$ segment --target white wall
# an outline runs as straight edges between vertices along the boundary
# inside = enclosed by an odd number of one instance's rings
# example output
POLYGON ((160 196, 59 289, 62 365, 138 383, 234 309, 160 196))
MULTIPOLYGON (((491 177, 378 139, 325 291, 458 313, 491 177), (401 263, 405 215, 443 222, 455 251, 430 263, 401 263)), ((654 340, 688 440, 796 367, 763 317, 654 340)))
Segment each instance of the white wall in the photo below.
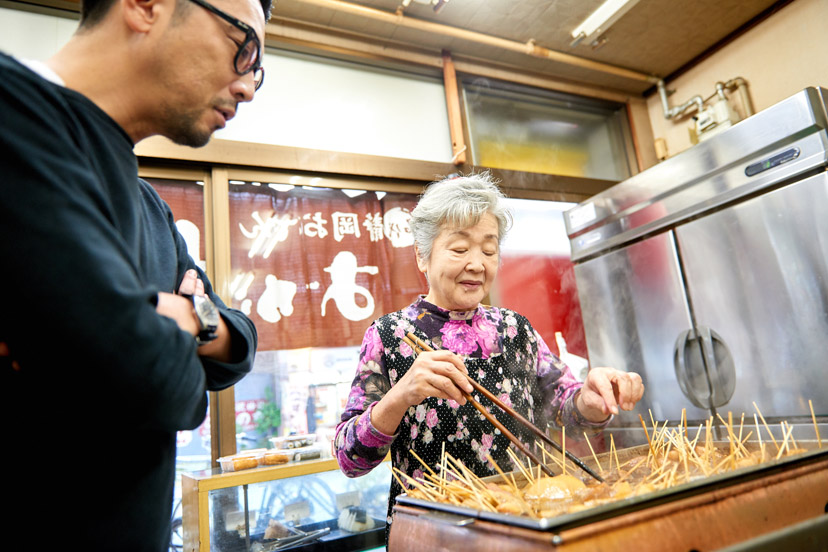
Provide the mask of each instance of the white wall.
MULTIPOLYGON (((680 105, 699 93, 704 99, 714 93, 716 83, 742 76, 748 83, 748 88, 755 111, 760 111, 810 86, 828 86, 828 33, 825 26, 828 21, 828 0, 795 0, 669 84, 667 88, 676 91, 670 98, 670 105, 680 105)), ((692 146, 688 129, 692 121, 687 118, 676 120, 665 120, 660 100, 656 93, 647 102, 654 137, 665 139, 670 157, 692 146)), ((742 107, 734 95, 734 105, 740 112, 742 107)))
POLYGON ((0 8, 0 51, 10 55, 43 61, 50 57, 71 37, 77 26, 77 20, 4 8, 0 8))

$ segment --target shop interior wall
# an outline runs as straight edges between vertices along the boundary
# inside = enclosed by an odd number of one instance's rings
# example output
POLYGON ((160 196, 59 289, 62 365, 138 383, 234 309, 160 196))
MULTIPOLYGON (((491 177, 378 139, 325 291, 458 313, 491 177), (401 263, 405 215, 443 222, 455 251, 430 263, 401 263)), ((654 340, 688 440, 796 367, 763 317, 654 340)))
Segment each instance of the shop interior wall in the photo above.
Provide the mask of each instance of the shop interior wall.
MULTIPOLYGON (((680 105, 697 94, 706 98, 716 91, 715 84, 739 77, 746 80, 755 112, 762 110, 810 86, 828 86, 828 35, 825 31, 825 24, 828 19, 828 0, 795 0, 781 9, 675 79, 667 82, 667 89, 674 92, 670 97, 670 106, 680 105)), ((655 139, 665 139, 668 156, 672 156, 692 146, 689 129, 693 121, 690 117, 668 120, 664 116, 659 94, 654 94, 646 100, 655 139)), ((744 111, 737 95, 732 95, 734 108, 744 117, 744 111)))

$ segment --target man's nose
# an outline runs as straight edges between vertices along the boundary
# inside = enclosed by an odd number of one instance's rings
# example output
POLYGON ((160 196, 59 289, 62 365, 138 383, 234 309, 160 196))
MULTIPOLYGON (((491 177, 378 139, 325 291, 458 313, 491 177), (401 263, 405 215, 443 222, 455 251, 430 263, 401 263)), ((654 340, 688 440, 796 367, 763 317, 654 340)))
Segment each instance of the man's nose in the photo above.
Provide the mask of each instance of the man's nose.
POLYGON ((237 102, 249 102, 253 99, 256 89, 254 71, 250 71, 244 75, 238 76, 236 79, 231 85, 230 91, 237 102))

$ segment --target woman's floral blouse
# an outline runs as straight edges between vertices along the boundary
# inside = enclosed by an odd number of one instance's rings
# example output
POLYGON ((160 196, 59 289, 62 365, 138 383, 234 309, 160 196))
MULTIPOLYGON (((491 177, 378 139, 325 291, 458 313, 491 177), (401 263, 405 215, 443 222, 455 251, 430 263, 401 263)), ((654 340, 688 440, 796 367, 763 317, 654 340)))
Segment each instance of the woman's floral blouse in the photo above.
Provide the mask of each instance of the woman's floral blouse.
MULTIPOLYGON (((436 349, 447 349, 464 357, 470 376, 537 426, 543 428, 550 422, 581 430, 603 428, 607 422, 595 424, 583 418, 574 406, 574 396, 582 385, 571 373, 568 367, 555 356, 525 318, 509 309, 480 306, 469 312, 446 311, 421 298, 407 308, 380 318, 365 332, 356 376, 332 446, 341 469, 349 478, 363 475, 382 462, 390 450, 393 465, 413 478, 421 477, 424 469, 420 459, 434 468, 439 465, 443 451, 460 460, 480 477, 497 474, 493 459, 504 472, 515 468, 507 451, 511 443, 469 403, 461 406, 454 401, 432 398, 408 409, 394 436, 381 433, 371 423, 371 409, 407 371, 413 363, 416 354, 401 339, 410 331, 436 349)), ((528 445, 534 444, 535 436, 476 391, 473 396, 515 435, 528 445)), ((403 491, 394 477, 389 498, 389 517, 396 496, 403 491)))

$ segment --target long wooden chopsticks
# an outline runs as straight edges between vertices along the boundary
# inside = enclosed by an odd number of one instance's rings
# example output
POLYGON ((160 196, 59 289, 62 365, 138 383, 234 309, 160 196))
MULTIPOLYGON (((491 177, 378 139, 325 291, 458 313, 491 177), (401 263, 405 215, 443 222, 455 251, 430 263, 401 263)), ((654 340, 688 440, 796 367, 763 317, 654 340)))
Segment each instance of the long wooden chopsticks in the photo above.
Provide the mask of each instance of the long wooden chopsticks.
MULTIPOLYGON (((581 460, 570 452, 565 450, 561 446, 519 413, 504 403, 487 389, 466 374, 466 376, 472 387, 486 397, 510 416, 529 429, 535 436, 565 455, 581 469, 601 483, 605 480, 592 470, 581 460)), ((466 399, 513 443, 520 450, 541 468, 549 476, 555 475, 548 466, 533 453, 498 420, 470 395, 464 391, 463 393, 466 399)), ((435 350, 410 331, 403 339, 415 352, 424 351, 431 351, 435 350)))

